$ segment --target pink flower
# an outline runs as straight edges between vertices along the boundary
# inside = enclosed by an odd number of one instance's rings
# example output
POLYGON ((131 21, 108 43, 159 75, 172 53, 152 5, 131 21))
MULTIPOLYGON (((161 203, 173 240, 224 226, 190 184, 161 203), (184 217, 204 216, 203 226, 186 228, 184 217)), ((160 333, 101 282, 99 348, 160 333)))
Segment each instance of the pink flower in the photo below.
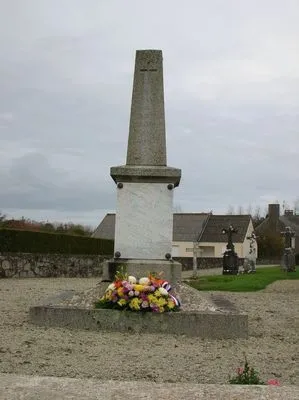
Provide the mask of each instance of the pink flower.
POLYGON ((268 385, 271 385, 280 386, 280 382, 276 379, 269 379, 267 382, 268 385))
POLYGON ((244 371, 244 369, 240 367, 238 367, 237 370, 238 375, 241 375, 244 371))

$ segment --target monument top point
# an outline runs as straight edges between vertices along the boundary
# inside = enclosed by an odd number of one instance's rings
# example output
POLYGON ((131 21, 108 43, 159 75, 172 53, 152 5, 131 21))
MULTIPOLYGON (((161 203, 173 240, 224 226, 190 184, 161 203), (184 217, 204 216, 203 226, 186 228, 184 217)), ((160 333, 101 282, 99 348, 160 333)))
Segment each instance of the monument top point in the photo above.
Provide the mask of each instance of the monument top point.
POLYGON ((163 59, 162 50, 150 49, 136 51, 130 122, 127 152, 126 166, 111 167, 111 176, 116 182, 120 179, 123 181, 145 181, 174 183, 175 187, 179 184, 181 173, 179 169, 167 167, 165 120, 164 101, 163 68, 163 59))

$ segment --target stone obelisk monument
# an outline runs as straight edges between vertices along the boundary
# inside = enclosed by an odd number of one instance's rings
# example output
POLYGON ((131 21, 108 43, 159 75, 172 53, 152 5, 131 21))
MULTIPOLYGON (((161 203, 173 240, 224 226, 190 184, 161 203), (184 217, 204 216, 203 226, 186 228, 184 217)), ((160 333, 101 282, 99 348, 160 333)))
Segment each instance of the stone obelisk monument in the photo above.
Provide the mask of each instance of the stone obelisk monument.
POLYGON ((172 260, 173 204, 173 196, 174 188, 179 185, 182 170, 167 166, 163 77, 162 50, 137 50, 136 55, 130 122, 126 165, 112 167, 110 173, 117 186, 117 201, 115 233, 114 259, 107 263, 104 269, 103 279, 112 280, 115 273, 121 265, 125 265, 129 274, 133 274, 138 277, 143 276, 150 272, 163 272, 163 277, 174 283, 181 279, 181 265, 172 260))

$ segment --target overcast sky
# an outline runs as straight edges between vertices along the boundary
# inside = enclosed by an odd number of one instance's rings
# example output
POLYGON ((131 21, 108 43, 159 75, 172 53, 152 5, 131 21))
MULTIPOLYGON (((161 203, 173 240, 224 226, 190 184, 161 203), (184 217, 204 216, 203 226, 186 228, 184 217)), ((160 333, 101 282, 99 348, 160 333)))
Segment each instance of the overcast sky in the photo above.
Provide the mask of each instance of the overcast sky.
POLYGON ((268 202, 285 201, 292 207, 299 193, 299 0, 149 0, 0 0, 0 210, 9 216, 55 221, 70 221, 96 226, 107 212, 115 212, 116 188, 109 174, 111 166, 125 164, 135 50, 153 48, 163 50, 168 165, 182 169, 181 185, 175 190, 175 206, 185 212, 201 212, 226 213, 230 205, 247 207, 259 205, 264 209, 268 202))

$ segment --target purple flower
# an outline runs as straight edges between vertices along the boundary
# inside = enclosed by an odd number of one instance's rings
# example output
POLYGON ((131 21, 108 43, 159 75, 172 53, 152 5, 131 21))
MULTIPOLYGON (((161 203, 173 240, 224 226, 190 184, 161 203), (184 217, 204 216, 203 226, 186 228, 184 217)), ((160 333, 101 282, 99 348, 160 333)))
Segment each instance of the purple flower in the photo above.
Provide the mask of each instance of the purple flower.
POLYGON ((124 288, 128 291, 131 291, 133 289, 133 285, 126 281, 123 281, 122 283, 124 288))

